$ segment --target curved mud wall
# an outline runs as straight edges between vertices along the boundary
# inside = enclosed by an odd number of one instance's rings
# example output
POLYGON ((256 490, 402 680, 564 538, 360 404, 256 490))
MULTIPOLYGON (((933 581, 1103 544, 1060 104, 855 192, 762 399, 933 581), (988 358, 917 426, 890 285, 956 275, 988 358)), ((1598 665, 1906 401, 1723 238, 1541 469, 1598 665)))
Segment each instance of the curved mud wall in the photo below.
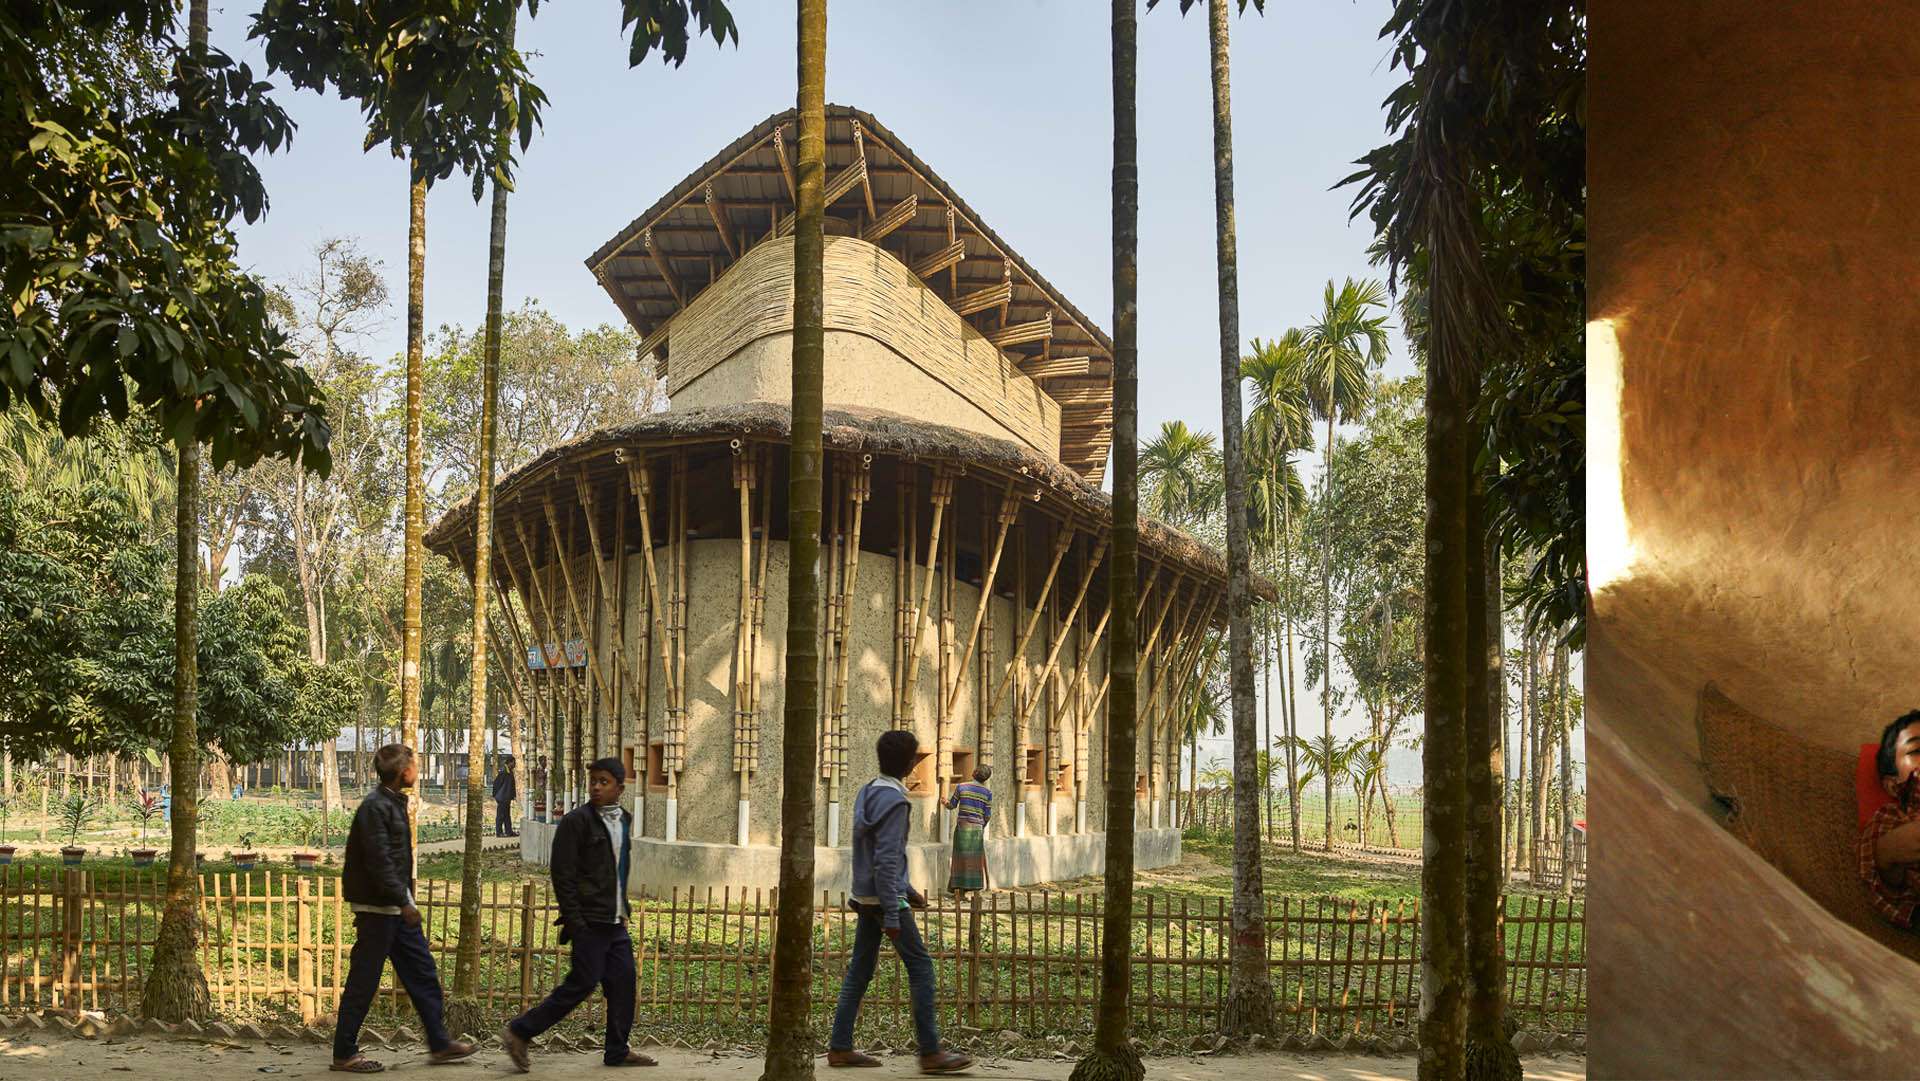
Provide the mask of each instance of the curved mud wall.
POLYGON ((1920 971, 1832 918, 1714 822, 1700 770, 1694 699, 1709 680, 1747 708, 1823 747, 1849 749, 1920 698, 1920 257, 1914 250, 1920 210, 1920 46, 1911 5, 1604 4, 1592 14, 1590 129, 1591 224, 1589 378, 1593 419, 1589 503, 1594 601, 1589 686, 1592 823, 1590 1067, 1595 1077, 1912 1076, 1920 971))

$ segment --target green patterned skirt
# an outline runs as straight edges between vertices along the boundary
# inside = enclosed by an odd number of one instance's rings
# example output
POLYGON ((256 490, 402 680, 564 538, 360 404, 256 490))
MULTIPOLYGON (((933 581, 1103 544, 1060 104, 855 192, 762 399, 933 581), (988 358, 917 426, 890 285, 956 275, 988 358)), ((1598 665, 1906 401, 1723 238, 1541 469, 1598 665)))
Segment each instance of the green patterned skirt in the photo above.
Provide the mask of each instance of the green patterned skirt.
POLYGON ((986 860, 984 842, 984 828, 963 822, 956 826, 953 837, 950 875, 947 888, 949 892, 979 891, 986 888, 986 860))

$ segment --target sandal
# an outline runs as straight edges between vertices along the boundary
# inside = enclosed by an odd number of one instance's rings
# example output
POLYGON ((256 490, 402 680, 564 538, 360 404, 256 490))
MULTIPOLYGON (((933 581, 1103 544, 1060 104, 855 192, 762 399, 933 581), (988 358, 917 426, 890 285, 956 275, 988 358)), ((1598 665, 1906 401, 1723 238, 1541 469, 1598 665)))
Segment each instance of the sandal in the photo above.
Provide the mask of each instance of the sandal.
POLYGON ((330 1071, 366 1074, 383 1072, 385 1068, 383 1064, 360 1055, 354 1057, 344 1062, 335 1062, 330 1065, 330 1071))

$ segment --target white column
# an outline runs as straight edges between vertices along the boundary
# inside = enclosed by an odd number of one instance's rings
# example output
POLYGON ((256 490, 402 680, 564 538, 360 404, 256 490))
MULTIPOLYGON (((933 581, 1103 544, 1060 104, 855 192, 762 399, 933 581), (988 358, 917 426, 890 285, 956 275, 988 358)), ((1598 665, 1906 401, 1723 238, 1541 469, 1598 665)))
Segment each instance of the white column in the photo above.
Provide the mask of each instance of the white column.
POLYGON ((749 841, 749 829, 750 803, 748 799, 743 798, 738 801, 737 839, 736 843, 740 845, 747 845, 749 841))
POLYGON ((677 799, 671 795, 666 799, 666 834, 665 839, 669 842, 677 841, 677 799))
POLYGON ((827 847, 839 847, 839 841, 842 804, 836 800, 828 805, 828 825, 825 839, 827 847))
POLYGON ((1049 798, 1047 805, 1047 834, 1053 835, 1058 833, 1058 804, 1049 798))
POLYGON ((1087 818, 1087 803, 1083 798, 1077 802, 1076 811, 1076 832, 1082 833, 1087 832, 1088 827, 1087 818))

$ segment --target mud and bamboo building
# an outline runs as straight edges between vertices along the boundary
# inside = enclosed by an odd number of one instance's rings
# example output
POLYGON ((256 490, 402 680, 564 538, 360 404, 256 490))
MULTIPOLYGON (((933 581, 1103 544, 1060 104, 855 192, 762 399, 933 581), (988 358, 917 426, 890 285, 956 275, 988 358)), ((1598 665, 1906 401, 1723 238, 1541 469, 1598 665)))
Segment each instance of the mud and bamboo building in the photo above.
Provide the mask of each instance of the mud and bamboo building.
MULTIPOLYGON (((873 771, 872 741, 890 727, 914 729, 924 751, 911 776, 917 882, 944 881, 945 795, 978 764, 990 765, 997 806, 988 846, 997 887, 1090 874, 1102 864, 1109 498, 1100 489, 1111 441, 1111 340, 1002 240, 900 140, 863 111, 828 108, 822 655, 817 809, 820 887, 844 889, 851 797, 873 771)), ((512 699, 526 718, 531 755, 552 764, 534 794, 547 817, 584 797, 583 764, 608 753, 627 760, 636 822, 635 877, 641 887, 774 884, 778 865, 792 317, 795 115, 774 115, 721 151, 596 251, 587 266, 638 334, 670 397, 667 411, 551 449, 498 482, 490 587, 501 602, 495 649, 512 652, 512 699)), ((1226 622, 1224 558, 1181 532, 1141 522, 1139 860, 1147 868, 1179 858, 1172 803, 1179 761, 1175 703, 1193 686, 1206 633, 1226 622)), ((426 543, 471 571, 474 522, 470 500, 435 524, 426 543)), ((551 827, 527 822, 522 853, 543 861, 551 827)))

